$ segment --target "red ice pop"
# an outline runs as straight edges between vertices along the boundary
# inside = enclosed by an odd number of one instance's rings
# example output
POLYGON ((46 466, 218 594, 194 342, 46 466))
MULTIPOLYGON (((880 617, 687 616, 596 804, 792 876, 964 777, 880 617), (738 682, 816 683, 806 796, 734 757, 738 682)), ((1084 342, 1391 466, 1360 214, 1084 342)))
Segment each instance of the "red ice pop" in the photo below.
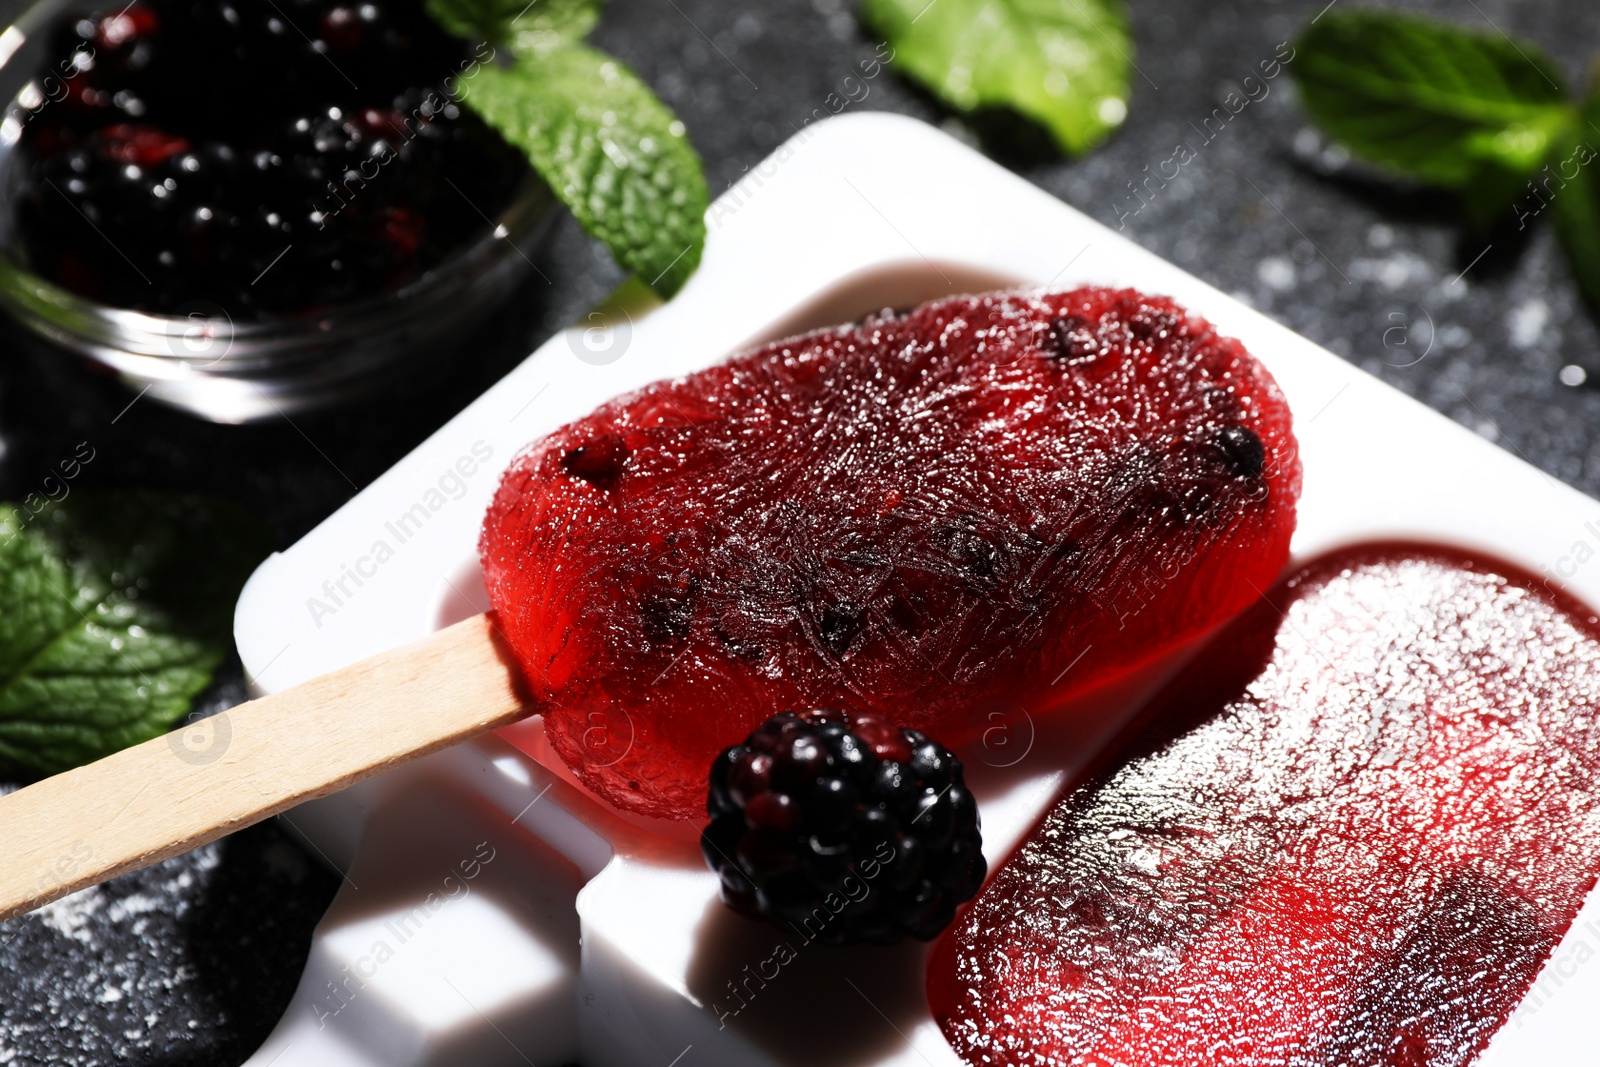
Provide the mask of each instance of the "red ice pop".
POLYGON ((939 945, 930 968, 930 997, 945 1034, 968 1063, 1191 1067, 1455 1067, 1471 1062, 1508 1016, 1573 918, 1600 869, 1600 627, 1593 613, 1509 566, 1440 549, 1396 545, 1355 548, 1308 565, 1233 624, 1171 685, 1101 774, 1060 801, 939 945))
POLYGON ((1286 560, 1300 478, 1287 408, 1272 378, 1241 346, 1167 300, 1126 291, 1091 290, 949 299, 778 343, 618 400, 538 441, 512 463, 489 513, 480 546, 492 605, 531 682, 552 745, 587 785, 622 807, 658 816, 698 816, 711 759, 780 709, 832 705, 879 713, 954 744, 987 701, 1006 698, 1041 714, 1084 690, 1134 670, 1237 613, 1275 579, 1286 560))
POLYGON ((445 746, 542 711, 552 744, 591 786, 627 809, 692 818, 700 808, 712 757, 780 708, 841 704, 958 742, 996 697, 1022 702, 1038 713, 1172 650, 1239 611, 1284 563, 1300 476, 1286 407, 1270 377, 1241 347, 1167 301, 1129 292, 1085 291, 954 299, 773 345, 696 375, 644 389, 537 443, 510 468, 484 526, 482 553, 496 612, 463 621, 428 638, 229 710, 227 742, 203 759, 174 761, 175 737, 159 738, 0 798, 0 919, 177 853, 445 746), (63 866, 60 841, 87 843, 91 861, 63 866))

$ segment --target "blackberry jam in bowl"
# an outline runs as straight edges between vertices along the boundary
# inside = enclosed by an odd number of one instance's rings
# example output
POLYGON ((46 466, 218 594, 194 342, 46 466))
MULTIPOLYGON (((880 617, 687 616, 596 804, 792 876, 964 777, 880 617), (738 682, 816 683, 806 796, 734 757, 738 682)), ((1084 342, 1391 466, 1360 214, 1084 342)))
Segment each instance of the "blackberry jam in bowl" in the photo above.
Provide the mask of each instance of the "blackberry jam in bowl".
POLYGON ((494 61, 491 48, 450 38, 429 19, 420 0, 143 0, 97 9, 69 0, 44 0, 0 36, 0 98, 10 100, 0 127, 0 303, 34 333, 116 371, 136 391, 214 421, 239 422, 326 405, 374 388, 470 326, 510 294, 531 266, 526 254, 552 213, 553 198, 522 156, 459 102, 479 64, 494 61))

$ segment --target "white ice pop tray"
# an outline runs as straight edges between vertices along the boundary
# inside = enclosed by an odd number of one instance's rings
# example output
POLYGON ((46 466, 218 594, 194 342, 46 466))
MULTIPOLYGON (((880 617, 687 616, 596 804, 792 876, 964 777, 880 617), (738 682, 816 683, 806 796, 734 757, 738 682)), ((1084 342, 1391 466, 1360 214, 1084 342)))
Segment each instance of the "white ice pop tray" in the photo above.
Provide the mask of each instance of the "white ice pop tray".
MULTIPOLYGON (((1127 285, 1172 296, 1244 342, 1275 374, 1293 408, 1305 471, 1295 558, 1359 539, 1415 535, 1493 551, 1600 604, 1600 565, 1576 565, 1575 543, 1600 540, 1600 506, 1100 225, 928 126, 889 115, 853 115, 807 128, 712 205, 704 263, 685 290, 665 307, 628 294, 559 335, 294 547, 261 565, 236 610, 237 645, 257 688, 271 693, 417 637, 486 607, 475 551, 479 523, 501 471, 519 447, 624 391, 701 368, 759 341, 941 296, 1011 286, 1127 285)), ((587 1067, 678 1067, 801 1064, 949 1067, 958 1063, 931 1018, 924 995, 925 948, 834 950, 727 914, 698 855, 694 828, 621 817, 581 790, 547 751, 535 721, 443 752, 283 817, 346 881, 316 933, 305 975, 282 1022, 250 1064, 254 1067, 583 1064, 587 1067)), ((1586 1062, 1600 1031, 1591 1006, 1600 1002, 1600 906, 1592 897, 1521 1010, 1500 1032, 1482 1062, 1496 1066, 1586 1062)), ((1003 858, 1097 741, 1002 715, 967 757, 992 864, 1003 858)), ((1104 697, 1103 733, 1121 723, 1140 693, 1104 697)))

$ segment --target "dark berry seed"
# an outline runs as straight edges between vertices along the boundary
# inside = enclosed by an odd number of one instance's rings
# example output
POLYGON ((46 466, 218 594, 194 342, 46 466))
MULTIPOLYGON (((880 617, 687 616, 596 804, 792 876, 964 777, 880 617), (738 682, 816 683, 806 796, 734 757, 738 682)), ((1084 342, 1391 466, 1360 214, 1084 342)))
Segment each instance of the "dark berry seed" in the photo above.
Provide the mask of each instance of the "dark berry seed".
POLYGON ((736 618, 730 622, 726 617, 717 621, 712 628, 712 633, 728 651, 746 664, 758 664, 766 660, 766 653, 763 645, 740 632, 735 632, 734 626, 745 631, 744 620, 736 618))
POLYGON ((619 436, 608 434, 596 438, 567 452, 562 456, 561 465, 564 471, 603 490, 611 490, 618 485, 630 453, 619 436))
POLYGON ((1234 425, 1223 428, 1217 435, 1216 443, 1231 471, 1241 477, 1256 477, 1262 473, 1265 463, 1265 449, 1259 437, 1245 426, 1234 425))
POLYGON ((1067 315, 1053 321, 1043 343, 1046 357, 1073 365, 1088 363, 1099 357, 1104 349, 1091 324, 1077 316, 1067 315))
POLYGON ((1179 319, 1169 312, 1146 305, 1137 311, 1129 318, 1128 327, 1133 336, 1141 340, 1164 339, 1178 327, 1179 319))
POLYGON ((738 911, 800 929, 809 941, 891 944, 909 936, 930 940, 951 921, 957 906, 977 893, 983 871, 977 813, 964 787, 960 763, 948 752, 916 731, 899 728, 878 716, 847 716, 837 710, 776 715, 713 764, 708 805, 713 819, 702 834, 702 855, 719 875, 724 902, 738 911), (945 787, 928 788, 923 777, 948 777, 945 787), (845 892, 842 886, 866 885, 867 893, 845 892))
POLYGON ((649 593, 640 599, 639 609, 642 633, 652 645, 669 645, 679 643, 688 635, 693 613, 692 599, 688 591, 672 589, 649 593))
POLYGON ((823 610, 819 625, 819 635, 823 644, 832 655, 839 657, 846 652, 864 627, 864 613, 858 605, 848 601, 842 601, 823 610))

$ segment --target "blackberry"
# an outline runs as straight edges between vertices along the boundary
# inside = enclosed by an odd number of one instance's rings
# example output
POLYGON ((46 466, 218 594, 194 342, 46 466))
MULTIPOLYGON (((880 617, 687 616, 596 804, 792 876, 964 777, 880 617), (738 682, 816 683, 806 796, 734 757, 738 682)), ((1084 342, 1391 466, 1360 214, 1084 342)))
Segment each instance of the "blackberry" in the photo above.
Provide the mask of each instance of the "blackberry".
POLYGON ((1218 432, 1216 440, 1217 446, 1230 469, 1240 477, 1253 478, 1261 474, 1265 463, 1265 448, 1259 437, 1247 427, 1240 425, 1226 426, 1218 432))
POLYGON ((446 99, 441 88, 472 54, 470 46, 439 31, 418 0, 137 0, 132 6, 62 19, 52 37, 61 57, 92 56, 27 123, 15 159, 25 170, 16 184, 16 223, 33 270, 82 295, 124 307, 169 314, 204 301, 243 319, 300 313, 374 296, 414 281, 487 232, 528 174, 527 162, 476 116, 446 99))
POLYGON ((712 821, 701 836, 707 864, 720 876, 722 899, 736 911, 783 925, 812 942, 892 944, 906 937, 933 939, 952 921, 956 907, 977 893, 986 872, 975 800, 964 784, 962 764, 953 754, 918 731, 897 727, 880 716, 821 709, 775 715, 740 744, 726 749, 712 765, 707 809, 712 821))

